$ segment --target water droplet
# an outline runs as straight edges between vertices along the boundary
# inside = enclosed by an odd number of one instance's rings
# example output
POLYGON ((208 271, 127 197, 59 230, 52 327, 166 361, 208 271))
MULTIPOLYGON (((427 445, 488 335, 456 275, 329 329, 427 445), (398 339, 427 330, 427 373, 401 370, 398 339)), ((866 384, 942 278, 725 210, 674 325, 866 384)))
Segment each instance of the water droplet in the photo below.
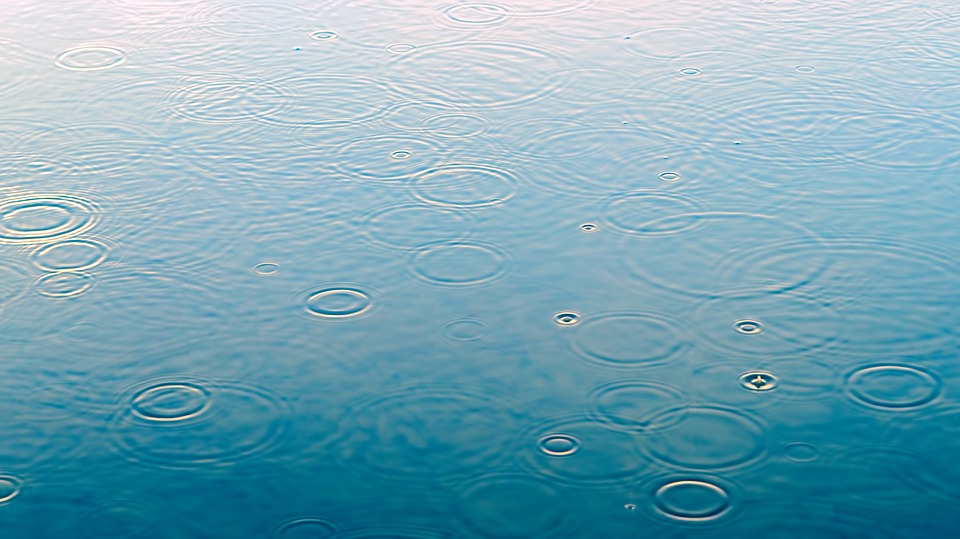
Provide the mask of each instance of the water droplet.
POLYGON ((280 265, 276 263, 272 262, 265 262, 256 265, 253 269, 254 272, 260 275, 272 275, 278 273, 280 270, 280 265))
POLYGON ((739 320, 734 323, 734 329, 739 333, 747 335, 753 335, 761 333, 763 329, 761 322, 750 319, 742 319, 744 320, 739 320))
POLYGON ((681 174, 676 172, 663 172, 659 174, 660 179, 667 182, 673 182, 677 181, 681 179, 681 174))
POLYGON ((537 442, 540 449, 543 453, 552 456, 569 456, 580 450, 580 441, 576 438, 570 435, 562 434, 548 434, 541 437, 537 442))
POLYGON ((298 51, 302 50, 301 47, 294 47, 296 48, 293 50, 298 51))
POLYGON ((704 481, 690 480, 670 482, 659 488, 654 495, 656 507, 665 515, 671 518, 692 521, 701 521, 719 518, 730 509, 730 499, 728 493, 719 486, 704 481))
POLYGON ((585 223, 580 226, 580 230, 586 233, 589 233, 597 231, 598 229, 597 225, 590 223, 585 223))
POLYGON ((442 327, 441 333, 445 338, 456 341, 465 342, 479 340, 485 336, 487 329, 487 325, 482 320, 471 318, 461 318, 446 322, 442 327))
POLYGON ((741 387, 753 391, 769 391, 774 389, 778 386, 779 381, 775 376, 767 372, 753 371, 742 374, 738 379, 741 387))
POLYGON ((635 504, 627 503, 629 504, 625 504, 624 507, 627 511, 632 511, 630 512, 636 511, 637 507, 635 504))
POLYGON ((570 326, 575 325, 579 323, 581 318, 580 314, 572 311, 565 311, 554 314, 554 321, 559 325, 566 326, 570 326))
POLYGON ((12 500, 20 493, 22 486, 22 481, 18 478, 12 475, 2 474, 0 477, 0 504, 3 504, 12 500))
POLYGON ((113 68, 123 64, 127 57, 126 53, 120 49, 106 46, 92 46, 90 47, 81 47, 70 49, 59 54, 56 58, 55 62, 58 67, 74 71, 95 71, 113 68))
POLYGON ((679 73, 685 76, 698 76, 703 72, 699 68, 691 67, 685 67, 678 70, 679 73))
POLYGON ((200 415, 210 407, 210 395, 208 391, 199 385, 183 382, 172 382, 153 385, 140 391, 133 396, 132 403, 133 413, 142 418, 151 421, 182 421, 200 415))
POLYGON ((396 159, 408 159, 413 155, 412 152, 404 150, 397 150, 390 154, 391 158, 396 159))
POLYGON ((794 442, 785 445, 783 449, 785 457, 792 462, 805 463, 816 461, 820 456, 820 450, 815 446, 811 444, 803 442, 794 442))
POLYGON ((310 34, 310 38, 314 40, 321 41, 330 41, 338 39, 340 37, 338 33, 331 31, 317 31, 310 34))
POLYGON ((808 65, 799 65, 794 67, 794 70, 800 73, 812 73, 816 71, 816 68, 812 66, 808 65))
POLYGON ((892 365, 873 365, 857 369, 847 376, 848 393, 855 400, 872 408, 900 410, 921 407, 933 402, 942 394, 943 383, 934 373, 916 366, 890 364, 892 365))
POLYGON ((308 313, 314 316, 325 318, 345 318, 357 316, 367 312, 373 307, 373 299, 369 293, 359 288, 333 286, 319 289, 309 294, 305 302, 305 307, 308 313))

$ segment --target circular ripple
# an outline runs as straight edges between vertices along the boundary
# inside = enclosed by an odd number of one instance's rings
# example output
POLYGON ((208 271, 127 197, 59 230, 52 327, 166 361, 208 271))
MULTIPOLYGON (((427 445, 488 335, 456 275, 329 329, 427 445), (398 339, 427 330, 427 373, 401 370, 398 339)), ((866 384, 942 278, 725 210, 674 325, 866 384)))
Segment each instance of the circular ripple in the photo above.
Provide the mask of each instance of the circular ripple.
POLYGON ((481 320, 472 318, 462 318, 448 321, 442 325, 441 332, 444 337, 450 340, 462 342, 467 342, 481 339, 486 335, 487 329, 486 323, 481 320))
POLYGON ((546 475, 576 486, 606 486, 627 483, 649 464, 640 454, 638 441, 634 433, 610 429, 586 416, 578 414, 572 414, 547 419, 535 425, 522 435, 522 445, 526 448, 523 454, 536 475, 546 475))
POLYGON ((449 164, 420 173, 413 179, 413 189, 416 197, 427 203, 442 206, 469 208, 474 208, 500 204, 512 198, 516 190, 516 180, 510 173, 489 165, 449 164))
POLYGON ((123 50, 117 48, 105 46, 88 46, 69 49, 59 54, 56 58, 55 62, 58 67, 74 71, 95 71, 113 68, 125 63, 127 56, 123 50))
POLYGON ((349 283, 327 283, 312 287, 301 293, 303 311, 308 317, 313 318, 332 321, 356 318, 371 315, 378 307, 377 299, 379 292, 368 286, 349 283))
POLYGON ((274 531, 272 537, 275 539, 318 539, 331 536, 338 531, 338 526, 329 520, 317 518, 299 518, 284 523, 274 531))
POLYGON ((747 335, 753 335, 761 333, 763 329, 762 323, 756 320, 745 319, 734 322, 734 329, 739 333, 747 335))
POLYGON ((154 421, 180 421, 194 417, 202 413, 210 407, 210 393, 200 385, 189 383, 163 382, 146 388, 136 393, 132 400, 133 413, 144 419, 154 421))
POLYGON ((36 292, 44 296, 55 298, 66 298, 78 296, 84 294, 89 291, 94 287, 96 282, 93 275, 84 272, 72 271, 61 271, 44 275, 37 279, 34 285, 36 292))
POLYGON ((503 456, 503 449, 510 437, 511 427, 523 417, 503 395, 462 386, 431 386, 427 385, 380 394, 373 398, 352 404, 343 420, 341 448, 348 461, 379 477, 422 481, 424 477, 449 479, 458 475, 489 467, 503 456))
POLYGON ((314 40, 319 41, 332 41, 340 38, 338 33, 331 31, 316 31, 311 33, 309 37, 314 40))
POLYGON ((449 539, 451 536, 449 532, 438 530, 437 529, 393 524, 395 525, 373 526, 368 526, 339 532, 332 536, 337 539, 449 539))
POLYGON ((676 422, 670 428, 654 433, 648 438, 644 447, 655 458, 669 465, 700 470, 712 470, 742 467, 757 461, 766 454, 767 428, 756 419, 739 410, 724 407, 703 405, 669 409, 651 420, 660 423, 676 422), (683 414, 679 421, 670 419, 677 414, 683 414))
POLYGON ((549 434, 541 437, 538 442, 541 451, 546 454, 552 456, 563 457, 571 455, 577 452, 580 447, 580 441, 576 438, 572 436, 564 434, 549 434))
POLYGON ((348 142, 339 149, 336 160, 337 169, 349 180, 362 180, 386 182, 407 180, 427 171, 438 163, 444 154, 442 147, 427 139, 403 135, 378 135, 356 139, 348 142), (398 151, 405 152, 406 158, 397 158, 394 154, 398 151))
POLYGON ((613 229, 626 234, 645 236, 668 236, 692 230, 701 225, 702 221, 694 216, 704 210, 700 202, 693 198, 677 194, 651 190, 640 190, 611 196, 602 203, 600 209, 606 223, 613 229), (693 216, 683 217, 688 214, 693 216))
POLYGON ((5 474, 0 474, 0 504, 7 503, 16 497, 20 492, 22 488, 22 481, 16 476, 5 474))
POLYGON ((466 3, 464 4, 456 4, 443 10, 443 14, 446 19, 456 24, 472 26, 481 25, 494 25, 502 22, 507 19, 510 13, 507 8, 498 4, 486 3, 466 3))
POLYGON ((702 70, 698 68, 694 67, 685 67, 678 70, 678 73, 684 76, 697 76, 702 74, 702 70))
POLYGON ((415 95, 429 89, 430 93, 438 93, 450 102, 459 102, 472 107, 510 107, 537 101, 560 90, 565 82, 560 74, 567 61, 555 52, 536 45, 526 45, 518 43, 470 41, 464 42, 457 41, 426 46, 419 49, 417 53, 397 56, 391 70, 392 79, 407 93, 415 95), (492 78, 490 70, 491 65, 497 66, 496 76, 492 78))
POLYGON ((484 476, 468 483, 461 488, 458 519, 471 535, 500 539, 525 539, 533 537, 554 537, 561 536, 570 531, 572 517, 575 513, 566 493, 561 489, 539 478, 513 473, 498 473, 484 476))
MULTIPOLYGON (((787 290, 809 282, 823 270, 823 257, 814 256, 800 260, 783 261, 783 257, 773 258, 786 245, 818 243, 816 236, 805 228, 778 217, 746 213, 707 212, 672 216, 656 215, 659 219, 645 226, 654 230, 670 232, 685 231, 682 235, 646 238, 636 244, 636 249, 624 253, 625 265, 636 277, 654 285, 686 296, 707 297, 734 286, 762 287, 770 291, 787 290), (749 242, 744 248, 731 244, 731 238, 745 239, 749 242)), ((730 333, 729 324, 738 318, 726 318, 724 322, 724 333, 730 333)))
POLYGON ((283 399, 262 388, 235 384, 195 384, 172 380, 164 380, 134 391, 124 399, 113 419, 111 427, 113 440, 120 451, 131 460, 158 467, 179 469, 214 466, 252 458, 272 450, 287 430, 288 410, 283 399))
POLYGON ((280 268, 279 264, 271 262, 265 262, 256 265, 253 269, 254 272, 260 275, 273 275, 279 272, 280 268))
POLYGON ((628 32, 619 43, 628 53, 650 59, 675 61, 679 57, 699 52, 715 50, 728 43, 735 45, 721 35, 717 29, 709 29, 686 26, 649 26, 628 32))
POLYGON ((580 226, 580 230, 583 232, 587 233, 591 233, 597 231, 598 228, 596 224, 590 223, 585 223, 580 226))
POLYGON ((656 508, 664 515, 670 518, 688 521, 705 521, 718 519, 725 515, 731 507, 730 495, 720 486, 705 481, 693 480, 681 480, 667 483, 658 488, 653 495, 656 508))
POLYGON ((847 376, 847 394, 861 404, 874 408, 888 410, 902 410, 922 407, 936 401, 943 391, 943 382, 931 372, 916 366, 893 364, 877 364, 856 369, 847 376))
MULTIPOLYGON (((852 329, 841 332, 839 327, 820 326, 820 330, 836 336, 841 335, 843 346, 869 353, 917 353, 939 349, 953 342, 960 295, 954 284, 960 275, 952 254, 933 251, 923 246, 896 243, 879 239, 819 240, 812 238, 774 244, 725 256, 717 269, 718 274, 765 286, 771 289, 786 289, 806 285, 811 295, 809 306, 820 311, 835 310, 843 314, 843 327, 852 329)), ((757 317, 765 321, 767 331, 755 338, 765 338, 775 322, 757 313, 757 317)), ((675 257, 682 246, 674 245, 672 253, 675 257)))
POLYGON ((274 36, 299 33, 309 21, 316 20, 318 13, 304 5, 293 3, 255 2, 232 2, 224 5, 204 6, 192 15, 199 29, 209 34, 228 37, 247 38, 274 36))
POLYGON ((590 361, 613 367, 631 368, 664 364, 678 361, 686 355, 690 347, 689 341, 682 326, 676 321, 659 314, 643 312, 619 312, 600 315, 586 320, 571 332, 571 343, 574 351, 580 356, 590 361))
POLYGON ((418 126, 424 131, 435 137, 455 139, 460 139, 474 137, 482 134, 489 128, 489 121, 485 116, 463 112, 453 112, 430 115, 418 121, 418 126))
POLYGON ((799 463, 804 463, 813 462, 819 459, 820 455, 820 450, 815 445, 803 442, 795 442, 784 445, 783 449, 784 455, 788 460, 799 463))
POLYGON ((42 270, 54 272, 59 271, 75 271, 89 269, 102 263, 106 260, 112 248, 109 244, 94 239, 71 239, 42 246, 31 253, 34 264, 42 270))
POLYGON ((847 450, 830 461, 831 478, 836 487, 842 490, 845 499, 861 505, 882 508, 890 510, 900 510, 929 503, 930 490, 912 477, 916 470, 921 470, 926 466, 922 457, 899 449, 874 444, 867 447, 860 447, 847 450))
POLYGON ((262 119, 278 112, 290 104, 292 92, 276 82, 262 79, 248 78, 237 75, 222 73, 205 73, 181 78, 166 99, 167 110, 177 118, 204 123, 232 123, 262 119))
POLYGON ((812 73, 816 71, 816 68, 812 66, 808 65, 798 65, 794 67, 794 71, 801 73, 812 73))
POLYGON ((745 389, 752 391, 769 391, 775 389, 779 384, 777 377, 770 373, 759 371, 752 371, 742 374, 738 379, 740 385, 745 389))
POLYGON ((67 238, 89 230, 98 222, 100 215, 99 209, 90 200, 70 195, 34 195, 9 198, 0 201, 0 243, 44 243, 67 238))
POLYGON ((74 530, 79 532, 79 536, 92 539, 111 538, 125 539, 130 538, 145 537, 158 523, 160 518, 155 507, 132 501, 119 500, 97 504, 81 512, 74 525, 74 530))
POLYGON ((422 246, 415 251, 409 261, 409 270, 414 277, 426 283, 443 286, 472 286, 488 283, 504 276, 508 268, 508 255, 498 247, 477 242, 459 241, 433 242, 422 246))
POLYGON ((679 181, 682 177, 680 173, 674 172, 663 172, 659 174, 659 178, 664 181, 669 182, 674 182, 679 181))
POLYGON ((683 413, 678 413, 667 416, 662 413, 668 410, 680 410, 687 399, 680 389, 661 382, 645 380, 618 380, 597 387, 589 395, 592 416, 605 425, 612 428, 638 432, 649 432, 665 428, 683 419, 683 413), (654 419, 660 420, 667 419, 667 423, 657 423, 654 419))
POLYGON ((338 127, 353 127, 373 120, 386 110, 386 106, 396 99, 387 85, 379 80, 362 76, 331 73, 319 73, 307 75, 297 75, 277 80, 277 84, 290 91, 282 108, 259 120, 291 129, 295 143, 312 148, 329 146, 331 142, 330 129, 338 127))
POLYGON ((580 314, 572 311, 563 311, 555 314, 553 318, 555 323, 562 326, 570 326, 578 324, 580 322, 581 318, 580 314))
POLYGON ((469 235, 474 224, 472 217, 466 212, 425 204, 400 204, 377 208, 361 217, 357 222, 359 231, 370 243, 379 247, 407 252, 429 242, 452 238, 462 238, 469 235))
POLYGON ((394 43, 386 46, 385 49, 388 53, 400 55, 405 54, 409 54, 414 52, 418 49, 417 45, 413 44, 405 43, 394 43))
POLYGON ((699 336, 706 345, 722 351, 772 356, 796 354, 822 349, 839 340, 847 333, 841 316, 827 301, 795 291, 785 292, 770 292, 765 289, 750 288, 719 292, 699 306, 694 314, 699 336), (763 331, 747 331, 731 329, 731 320, 764 320, 763 331))

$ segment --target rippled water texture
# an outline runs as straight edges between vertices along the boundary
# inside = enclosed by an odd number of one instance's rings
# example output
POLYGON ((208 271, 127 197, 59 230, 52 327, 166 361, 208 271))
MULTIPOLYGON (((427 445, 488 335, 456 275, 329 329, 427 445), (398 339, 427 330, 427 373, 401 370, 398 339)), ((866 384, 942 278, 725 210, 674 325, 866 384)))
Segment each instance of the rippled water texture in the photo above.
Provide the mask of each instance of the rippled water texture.
POLYGON ((960 7, 954 1, 615 0, 7 0, 0 22, 0 538, 133 539, 740 538, 947 538, 960 536, 960 396, 960 229, 956 216, 960 201, 960 7))

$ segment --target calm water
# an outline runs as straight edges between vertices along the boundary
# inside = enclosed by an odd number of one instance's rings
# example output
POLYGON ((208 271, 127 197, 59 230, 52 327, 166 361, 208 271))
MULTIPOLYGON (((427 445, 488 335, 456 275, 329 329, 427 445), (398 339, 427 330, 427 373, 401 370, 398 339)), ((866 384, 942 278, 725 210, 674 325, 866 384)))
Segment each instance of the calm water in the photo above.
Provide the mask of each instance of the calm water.
POLYGON ((374 1, 6 0, 0 25, 0 532, 3 538, 393 538, 950 537, 960 534, 960 370, 957 335, 960 324, 960 99, 960 4, 952 0, 875 2, 774 0, 635 2, 604 0, 374 1))

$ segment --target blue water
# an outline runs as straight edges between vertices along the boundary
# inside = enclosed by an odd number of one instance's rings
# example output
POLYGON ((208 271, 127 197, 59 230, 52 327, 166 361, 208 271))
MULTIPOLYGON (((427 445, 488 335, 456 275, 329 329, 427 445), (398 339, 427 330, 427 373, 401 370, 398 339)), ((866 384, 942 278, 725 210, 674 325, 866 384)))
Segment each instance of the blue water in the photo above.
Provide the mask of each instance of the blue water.
POLYGON ((960 3, 949 0, 875 2, 774 0, 631 2, 604 0, 377 1, 7 0, 0 19, 0 538, 578 538, 773 537, 938 538, 960 536, 960 373, 957 338, 960 321, 960 99, 960 3))

